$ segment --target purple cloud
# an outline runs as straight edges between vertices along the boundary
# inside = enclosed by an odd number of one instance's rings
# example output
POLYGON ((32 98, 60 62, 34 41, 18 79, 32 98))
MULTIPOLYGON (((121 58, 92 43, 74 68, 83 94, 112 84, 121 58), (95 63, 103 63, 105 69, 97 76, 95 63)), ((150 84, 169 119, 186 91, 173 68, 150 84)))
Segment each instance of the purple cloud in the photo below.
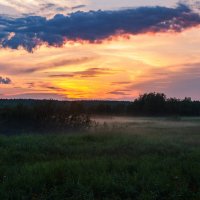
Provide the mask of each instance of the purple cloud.
POLYGON ((158 7, 142 7, 123 10, 111 11, 97 11, 83 12, 79 11, 66 16, 62 15, 56 15, 53 19, 48 19, 38 16, 31 16, 15 19, 3 17, 0 17, 0 25, 1 29, 0 36, 0 46, 3 48, 7 48, 18 49, 20 46, 31 52, 36 47, 45 44, 58 47, 63 45, 68 40, 74 40, 72 41, 83 40, 89 42, 99 42, 112 36, 119 34, 134 34, 132 35, 151 32, 157 33, 158 32, 180 32, 188 28, 194 27, 200 25, 200 16, 186 5, 180 4, 176 8, 158 7))

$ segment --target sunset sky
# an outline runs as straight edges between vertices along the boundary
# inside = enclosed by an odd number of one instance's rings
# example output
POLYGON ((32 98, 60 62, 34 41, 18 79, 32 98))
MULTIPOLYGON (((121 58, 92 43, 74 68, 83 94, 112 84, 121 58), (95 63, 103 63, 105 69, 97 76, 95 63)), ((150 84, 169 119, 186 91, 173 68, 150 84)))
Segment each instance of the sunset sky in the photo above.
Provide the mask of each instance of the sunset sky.
POLYGON ((154 0, 60 0, 0 0, 0 98, 9 98, 70 99, 98 99, 121 100, 132 100, 140 94, 147 92, 162 92, 170 97, 200 99, 200 1, 154 0))

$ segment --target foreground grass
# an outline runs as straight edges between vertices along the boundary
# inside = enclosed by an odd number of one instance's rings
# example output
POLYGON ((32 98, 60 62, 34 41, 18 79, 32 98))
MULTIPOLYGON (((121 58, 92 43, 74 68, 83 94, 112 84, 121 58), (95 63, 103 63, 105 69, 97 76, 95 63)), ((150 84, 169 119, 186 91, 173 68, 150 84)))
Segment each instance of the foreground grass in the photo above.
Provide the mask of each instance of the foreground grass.
POLYGON ((5 200, 43 200, 84 199, 88 200, 93 199, 117 199, 156 200, 200 200, 200 136, 198 127, 191 127, 182 129, 161 129, 156 128, 148 129, 140 129, 119 133, 111 132, 107 133, 64 135, 32 135, 7 137, 3 136, 0 137, 0 199, 5 200))

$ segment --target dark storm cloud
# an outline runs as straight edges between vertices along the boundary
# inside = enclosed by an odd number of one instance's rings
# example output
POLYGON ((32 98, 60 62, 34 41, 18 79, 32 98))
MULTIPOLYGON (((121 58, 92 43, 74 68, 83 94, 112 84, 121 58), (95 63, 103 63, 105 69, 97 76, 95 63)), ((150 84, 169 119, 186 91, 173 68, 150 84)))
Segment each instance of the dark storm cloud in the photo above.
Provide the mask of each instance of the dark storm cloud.
POLYGON ((8 85, 6 84, 11 84, 12 80, 11 82, 11 79, 6 77, 7 78, 0 77, 0 84, 3 84, 8 85))
POLYGON ((96 11, 84 12, 78 11, 67 16, 61 15, 56 15, 53 19, 48 19, 38 16, 32 16, 14 19, 2 17, 0 17, 0 44, 2 48, 10 47, 9 48, 17 49, 21 46, 30 52, 36 47, 44 43, 48 45, 58 47, 63 45, 66 40, 84 40, 90 42, 98 42, 117 34, 138 34, 152 32, 179 32, 185 29, 196 26, 200 24, 200 16, 189 8, 188 6, 181 4, 174 8, 158 7, 144 7, 113 11, 96 11))

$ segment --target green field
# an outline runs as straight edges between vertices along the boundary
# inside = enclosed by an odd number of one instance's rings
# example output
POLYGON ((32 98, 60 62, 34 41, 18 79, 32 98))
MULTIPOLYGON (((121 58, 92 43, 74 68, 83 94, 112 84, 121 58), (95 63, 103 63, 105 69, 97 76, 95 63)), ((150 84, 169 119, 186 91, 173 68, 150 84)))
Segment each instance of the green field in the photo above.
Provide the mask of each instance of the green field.
POLYGON ((48 135, 39 135, 35 134, 12 136, 0 136, 0 200, 57 200, 72 199, 76 200, 83 199, 88 200, 92 199, 99 200, 103 199, 112 200, 126 199, 143 200, 200 200, 200 118, 195 118, 171 119, 147 118, 123 119, 114 118, 104 120, 109 123, 100 122, 100 125, 91 130, 86 133, 79 133, 48 135))

